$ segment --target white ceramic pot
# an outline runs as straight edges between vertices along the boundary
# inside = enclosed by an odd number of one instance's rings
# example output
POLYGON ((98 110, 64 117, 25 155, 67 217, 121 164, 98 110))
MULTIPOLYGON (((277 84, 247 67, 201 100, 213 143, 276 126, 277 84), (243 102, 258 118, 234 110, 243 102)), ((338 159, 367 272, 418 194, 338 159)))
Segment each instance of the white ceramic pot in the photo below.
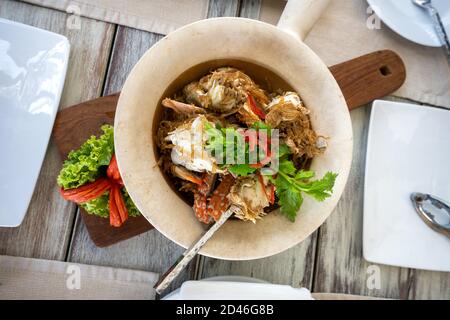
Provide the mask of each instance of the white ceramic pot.
POLYGON ((330 0, 293 0, 289 1, 277 27, 254 20, 239 18, 218 18, 199 21, 179 29, 165 37, 146 52, 129 75, 120 96, 115 119, 115 146, 118 163, 126 188, 139 209, 152 225, 171 240, 186 248, 194 242, 205 229, 197 220, 190 206, 177 196, 165 179, 157 164, 157 153, 153 138, 158 122, 161 98, 185 79, 184 85, 189 79, 189 75, 179 78, 188 69, 201 65, 190 76, 197 76, 223 61, 239 61, 245 72, 245 63, 256 64, 281 77, 296 91, 300 94, 307 107, 311 110, 311 121, 314 129, 322 135, 329 137, 327 152, 313 159, 312 168, 320 176, 330 171, 339 173, 332 197, 321 203, 306 197, 294 224, 276 212, 270 214, 256 224, 239 221, 228 221, 206 245, 200 253, 211 257, 234 260, 244 260, 260 258, 276 254, 298 244, 318 228, 334 209, 345 187, 352 159, 352 128, 348 109, 340 88, 325 64, 302 40, 330 0))

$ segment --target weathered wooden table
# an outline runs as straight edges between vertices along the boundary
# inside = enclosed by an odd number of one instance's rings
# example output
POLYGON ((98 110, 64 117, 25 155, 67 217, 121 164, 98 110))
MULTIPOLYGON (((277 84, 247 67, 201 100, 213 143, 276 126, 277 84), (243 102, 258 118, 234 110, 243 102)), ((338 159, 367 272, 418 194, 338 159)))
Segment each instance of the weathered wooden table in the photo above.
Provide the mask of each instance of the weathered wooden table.
MULTIPOLYGON (((264 259, 241 262, 223 261, 199 256, 172 287, 176 287, 187 279, 197 279, 220 275, 239 275, 260 278, 276 283, 308 288, 314 292, 347 293, 389 298, 412 299, 450 299, 450 273, 433 272, 385 266, 373 266, 362 258, 362 226, 364 169, 366 140, 370 105, 351 112, 355 140, 353 165, 346 190, 336 209, 321 228, 300 244, 280 254, 264 259), (379 273, 380 283, 372 280, 379 273)), ((65 201, 59 196, 55 180, 62 163, 54 144, 51 140, 27 216, 19 228, 0 228, 0 254, 58 260, 161 272, 165 271, 184 250, 154 230, 107 248, 98 248, 93 245, 74 204, 65 201)), ((130 70, 144 52, 163 36, 81 17, 81 30, 67 29, 67 13, 9 0, 0 0, 0 17, 24 23, 66 35, 71 43, 71 54, 65 87, 61 102, 62 108, 120 90, 130 70)), ((210 0, 208 17, 227 16, 257 18, 261 0, 210 0)))

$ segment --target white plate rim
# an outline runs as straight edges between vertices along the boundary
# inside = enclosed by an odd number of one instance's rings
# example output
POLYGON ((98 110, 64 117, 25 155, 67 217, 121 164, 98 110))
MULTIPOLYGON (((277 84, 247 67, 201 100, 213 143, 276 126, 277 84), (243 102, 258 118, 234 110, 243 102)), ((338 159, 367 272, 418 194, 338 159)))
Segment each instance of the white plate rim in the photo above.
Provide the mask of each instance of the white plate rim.
MULTIPOLYGON (((391 19, 384 9, 383 11, 379 5, 380 0, 367 0, 372 9, 376 14, 383 22, 387 26, 393 31, 404 38, 417 44, 430 47, 441 47, 442 45, 437 35, 434 37, 429 37, 423 38, 428 40, 422 40, 418 38, 413 37, 401 27, 397 24, 393 23, 393 19, 391 19)), ((430 24, 432 27, 431 17, 430 19, 430 24)))

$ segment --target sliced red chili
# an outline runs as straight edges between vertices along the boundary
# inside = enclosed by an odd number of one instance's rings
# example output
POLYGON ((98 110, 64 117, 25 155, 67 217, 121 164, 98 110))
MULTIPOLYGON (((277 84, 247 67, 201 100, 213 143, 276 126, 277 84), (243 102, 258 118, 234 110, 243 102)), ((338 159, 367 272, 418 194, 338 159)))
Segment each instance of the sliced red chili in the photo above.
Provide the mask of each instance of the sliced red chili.
POLYGON ((73 201, 77 203, 83 203, 99 197, 109 190, 110 190, 108 203, 110 214, 110 226, 119 227, 128 219, 128 211, 121 190, 123 184, 118 167, 115 155, 113 155, 107 169, 106 173, 108 178, 98 178, 95 182, 89 183, 77 188, 65 190, 61 188, 60 191, 61 195, 67 200, 73 201))
POLYGON ((249 151, 253 152, 258 143, 258 138, 257 133, 256 131, 252 129, 253 130, 246 130, 245 135, 245 139, 249 144, 249 151))
POLYGON ((263 109, 259 107, 253 97, 249 94, 247 94, 247 102, 252 112, 256 114, 259 118, 264 120, 266 116, 266 115, 263 109))
POLYGON ((115 196, 113 192, 110 192, 109 198, 110 224, 111 226, 116 227, 120 227, 122 224, 118 210, 115 200, 115 196))
POLYGON ((110 183, 106 178, 100 178, 94 182, 89 183, 78 188, 65 190, 61 188, 60 192, 64 199, 72 201, 78 203, 83 203, 99 197, 112 187, 110 183))
POLYGON ((123 186, 123 184, 120 173, 118 167, 116 158, 115 154, 114 154, 111 159, 110 163, 108 166, 107 170, 107 174, 108 178, 115 180, 117 183, 123 186))
POLYGON ((271 155, 268 155, 268 156, 259 162, 255 164, 249 164, 250 167, 258 169, 263 167, 270 163, 272 160, 272 159, 271 155))
POLYGON ((121 223, 124 223, 128 218, 128 212, 122 194, 120 190, 120 187, 116 186, 114 186, 111 192, 114 193, 114 200, 120 217, 121 223))
POLYGON ((270 189, 270 198, 269 202, 272 206, 275 202, 275 185, 271 184, 270 189))

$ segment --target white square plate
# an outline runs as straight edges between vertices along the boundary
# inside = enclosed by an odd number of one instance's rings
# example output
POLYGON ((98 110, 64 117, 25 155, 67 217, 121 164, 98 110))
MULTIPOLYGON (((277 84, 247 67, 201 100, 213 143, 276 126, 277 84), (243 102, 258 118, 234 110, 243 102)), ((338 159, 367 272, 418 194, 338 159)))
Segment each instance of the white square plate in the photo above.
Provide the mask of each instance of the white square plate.
POLYGON ((0 226, 12 227, 20 225, 28 208, 45 154, 55 117, 57 112, 65 78, 70 48, 68 40, 63 36, 33 27, 9 21, 4 19, 0 19, 0 156, 0 226))
POLYGON ((373 106, 368 137, 365 179, 363 237, 363 254, 365 259, 371 262, 404 267, 441 271, 450 271, 450 239, 430 229, 417 215, 409 197, 412 192, 428 193, 450 202, 450 110, 408 104, 383 101, 374 101, 373 106))

